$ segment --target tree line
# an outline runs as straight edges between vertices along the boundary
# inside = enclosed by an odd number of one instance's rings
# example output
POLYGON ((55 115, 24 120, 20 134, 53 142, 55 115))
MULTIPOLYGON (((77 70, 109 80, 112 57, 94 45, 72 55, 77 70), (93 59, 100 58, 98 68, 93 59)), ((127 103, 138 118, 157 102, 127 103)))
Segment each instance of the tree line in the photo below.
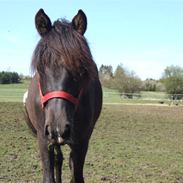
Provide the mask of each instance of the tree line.
MULTIPOLYGON (((183 68, 179 66, 173 66, 175 65, 168 66, 165 68, 161 78, 159 80, 155 80, 151 78, 147 79, 143 81, 132 71, 127 70, 122 64, 121 64, 117 66, 117 67, 114 72, 111 65, 102 65, 99 69, 99 74, 100 80, 103 86, 109 88, 118 90, 121 93, 131 93, 131 94, 140 92, 141 91, 159 91, 166 92, 169 94, 183 94, 183 68)), ((0 84, 20 83, 21 82, 22 76, 17 73, 18 72, 9 72, 3 71, 1 72, 0 73, 0 84)))
POLYGON ((16 72, 9 72, 4 71, 0 72, 0 84, 7 84, 16 83, 20 83, 21 80, 21 76, 16 72))
POLYGON ((131 94, 140 92, 141 91, 159 91, 166 92, 169 94, 183 94, 183 69, 179 66, 173 66, 173 65, 166 67, 163 73, 162 74, 162 78, 158 79, 160 80, 155 80, 151 78, 147 79, 143 81, 132 71, 127 70, 122 64, 118 65, 115 71, 113 71, 113 69, 111 65, 102 65, 99 69, 99 74, 100 80, 103 86, 109 88, 113 89, 117 89, 120 93, 131 93, 131 94))

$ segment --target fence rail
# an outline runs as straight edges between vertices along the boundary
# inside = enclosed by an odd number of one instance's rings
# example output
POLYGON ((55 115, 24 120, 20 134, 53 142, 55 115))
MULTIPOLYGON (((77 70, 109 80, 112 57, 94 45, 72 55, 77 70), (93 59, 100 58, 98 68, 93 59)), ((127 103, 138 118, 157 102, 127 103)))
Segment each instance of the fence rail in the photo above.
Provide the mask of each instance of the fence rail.
POLYGON ((105 92, 104 91, 103 96, 104 103, 152 103, 163 104, 174 105, 172 104, 178 105, 183 104, 183 94, 167 94, 163 92, 148 92, 132 93, 128 93, 110 92, 105 92))

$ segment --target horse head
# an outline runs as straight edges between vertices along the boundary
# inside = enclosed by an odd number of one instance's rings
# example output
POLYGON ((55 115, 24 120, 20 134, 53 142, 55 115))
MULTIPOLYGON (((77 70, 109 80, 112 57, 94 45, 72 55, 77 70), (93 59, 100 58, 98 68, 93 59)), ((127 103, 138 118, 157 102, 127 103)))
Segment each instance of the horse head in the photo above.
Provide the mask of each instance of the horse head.
POLYGON ((70 23, 64 20, 56 20, 53 25, 49 18, 41 8, 35 16, 35 22, 37 30, 40 34, 41 38, 34 52, 32 63, 33 68, 36 69, 39 76, 38 79, 39 86, 40 100, 45 117, 45 123, 44 130, 45 134, 52 143, 65 144, 72 140, 72 131, 74 123, 74 117, 79 105, 83 89, 89 81, 97 72, 87 43, 83 35, 85 33, 87 25, 87 20, 83 11, 79 10, 77 14, 70 23))

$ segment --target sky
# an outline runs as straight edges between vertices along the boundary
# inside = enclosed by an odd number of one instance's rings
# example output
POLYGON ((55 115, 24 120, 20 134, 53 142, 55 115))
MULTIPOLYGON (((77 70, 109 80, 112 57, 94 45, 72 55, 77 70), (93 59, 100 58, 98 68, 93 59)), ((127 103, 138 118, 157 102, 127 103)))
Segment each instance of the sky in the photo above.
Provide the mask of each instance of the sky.
POLYGON ((33 51, 40 37, 35 28, 34 19, 37 12, 41 7, 53 22, 59 18, 67 18, 70 22, 77 13, 80 8, 85 12, 88 20, 88 26, 85 34, 92 52, 93 57, 99 69, 101 64, 108 65, 112 65, 114 71, 120 63, 129 71, 133 71, 142 79, 150 78, 157 79, 161 78, 163 72, 166 67, 172 65, 178 65, 183 67, 183 0, 99 0, 94 0, 90 1, 84 0, 38 0, 0 0, 0 71, 15 71, 20 74, 31 75, 30 64, 33 51))

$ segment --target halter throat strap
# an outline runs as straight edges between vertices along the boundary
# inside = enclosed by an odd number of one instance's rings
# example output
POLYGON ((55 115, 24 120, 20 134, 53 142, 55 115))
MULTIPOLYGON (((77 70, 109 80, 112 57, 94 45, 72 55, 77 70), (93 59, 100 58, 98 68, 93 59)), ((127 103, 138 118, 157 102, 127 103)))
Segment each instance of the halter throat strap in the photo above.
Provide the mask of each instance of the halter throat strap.
POLYGON ((38 83, 39 87, 39 90, 41 102, 42 108, 44 108, 44 104, 49 100, 55 98, 65 99, 66 100, 74 104, 75 105, 79 105, 80 100, 79 100, 82 93, 82 90, 81 90, 78 98, 75 97, 69 93, 61 90, 62 91, 53 91, 49 92, 44 95, 43 94, 41 88, 40 82, 38 83))

